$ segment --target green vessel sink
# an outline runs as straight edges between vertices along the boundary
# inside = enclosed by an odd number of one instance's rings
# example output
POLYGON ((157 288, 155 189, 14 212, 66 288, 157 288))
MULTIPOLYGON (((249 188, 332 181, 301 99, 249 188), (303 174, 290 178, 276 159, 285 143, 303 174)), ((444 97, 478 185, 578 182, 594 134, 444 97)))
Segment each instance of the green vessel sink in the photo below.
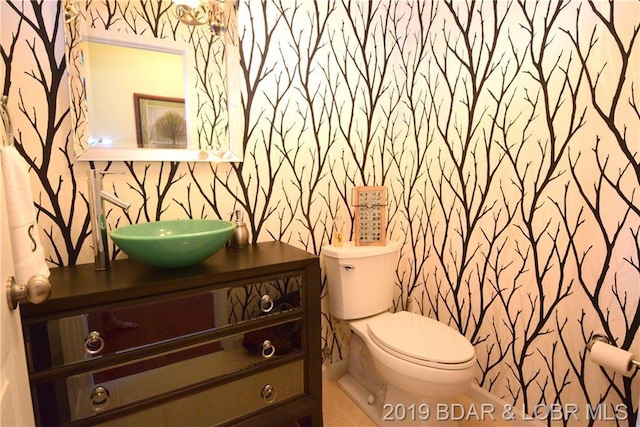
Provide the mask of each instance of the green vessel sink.
POLYGON ((147 264, 164 268, 179 268, 196 264, 213 255, 225 245, 235 227, 234 223, 230 221, 211 219, 188 219, 184 220, 169 220, 135 224, 119 227, 110 232, 110 236, 117 246, 130 257, 147 264))

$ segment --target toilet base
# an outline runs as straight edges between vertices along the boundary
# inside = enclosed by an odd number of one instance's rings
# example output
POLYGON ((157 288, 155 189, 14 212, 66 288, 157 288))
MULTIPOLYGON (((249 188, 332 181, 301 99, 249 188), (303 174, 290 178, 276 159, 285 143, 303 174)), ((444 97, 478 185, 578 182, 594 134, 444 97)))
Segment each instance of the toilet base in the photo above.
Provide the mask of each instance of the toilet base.
POLYGON ((347 374, 338 380, 338 384, 339 388, 372 420, 378 425, 382 426, 382 416, 381 418, 383 403, 384 403, 382 399, 377 399, 372 403, 370 403, 372 394, 357 382, 350 374, 347 374))
POLYGON ((348 373, 338 381, 338 385, 353 402, 379 426, 426 426, 451 427, 458 426, 457 422, 438 414, 438 405, 447 404, 442 395, 428 396, 415 394, 398 388, 392 384, 386 383, 377 370, 374 362, 369 351, 361 337, 356 334, 352 334, 349 347, 348 373))
POLYGON ((392 386, 387 386, 386 392, 377 397, 361 384, 350 374, 346 374, 338 382, 339 388, 373 421, 379 426, 423 426, 454 427, 459 426, 457 422, 438 415, 436 406, 444 404, 441 399, 428 400, 421 396, 413 396, 392 386))

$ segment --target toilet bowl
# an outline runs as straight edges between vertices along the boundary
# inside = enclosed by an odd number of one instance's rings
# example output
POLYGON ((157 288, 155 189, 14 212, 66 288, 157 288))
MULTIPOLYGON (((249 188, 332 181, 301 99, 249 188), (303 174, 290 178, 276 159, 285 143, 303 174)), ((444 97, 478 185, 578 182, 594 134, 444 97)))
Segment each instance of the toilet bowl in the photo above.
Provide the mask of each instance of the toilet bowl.
POLYGON ((435 320, 413 313, 403 311, 391 314, 387 312, 365 319, 350 322, 349 326, 363 341, 371 355, 376 370, 385 382, 407 392, 423 397, 436 396, 443 399, 449 399, 466 392, 469 388, 475 373, 476 363, 474 348, 466 338, 451 328, 435 320))
MULTIPOLYGON (((385 418, 386 410, 417 408, 434 409, 436 404, 446 404, 454 397, 464 393, 470 388, 476 369, 476 358, 473 345, 461 334, 449 326, 424 316, 404 311, 393 313, 387 312, 393 301, 394 276, 401 245, 397 242, 389 242, 386 246, 374 247, 359 247, 350 242, 340 247, 326 246, 321 250, 322 264, 327 275, 329 305, 332 316, 345 321, 351 332, 349 347, 348 374, 339 380, 340 387, 379 425, 389 425, 396 421, 403 425, 411 425, 410 420, 397 420, 385 418)), ((449 420, 435 420, 432 416, 431 420, 414 419, 419 425, 427 425, 431 422, 443 425, 449 420)))

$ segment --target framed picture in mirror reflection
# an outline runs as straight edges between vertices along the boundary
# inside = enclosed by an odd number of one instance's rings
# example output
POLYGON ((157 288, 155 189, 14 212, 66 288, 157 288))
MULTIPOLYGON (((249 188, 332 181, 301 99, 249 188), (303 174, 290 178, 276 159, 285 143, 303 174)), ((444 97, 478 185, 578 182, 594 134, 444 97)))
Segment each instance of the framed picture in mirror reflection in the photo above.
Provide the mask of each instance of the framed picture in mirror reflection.
POLYGON ((188 133, 184 98, 171 98, 146 94, 134 93, 134 102, 137 142, 139 148, 170 148, 183 149, 187 148, 187 133, 188 133))

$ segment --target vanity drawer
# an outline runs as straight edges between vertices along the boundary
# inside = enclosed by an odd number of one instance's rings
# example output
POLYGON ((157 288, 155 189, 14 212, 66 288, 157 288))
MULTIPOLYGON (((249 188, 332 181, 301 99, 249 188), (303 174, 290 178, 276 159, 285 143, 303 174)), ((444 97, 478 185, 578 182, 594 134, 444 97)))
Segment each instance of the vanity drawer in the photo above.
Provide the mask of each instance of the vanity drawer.
MULTIPOLYGON (((283 359, 300 358, 304 356, 301 343, 301 321, 297 320, 234 335, 182 350, 99 370, 61 378, 32 383, 32 391, 38 426, 61 425, 84 420, 88 422, 98 414, 107 413, 129 405, 134 405, 178 391, 182 391, 208 382, 215 383, 231 375, 236 375, 244 371, 258 369, 262 366, 277 363, 283 359)), ((238 399, 235 394, 228 394, 226 406, 233 406, 238 399)), ((228 386, 219 386, 223 389, 228 386)))
POLYGON ((302 359, 297 361, 201 392, 179 399, 106 423, 98 425, 108 427, 142 426, 167 427, 196 426, 214 426, 224 424, 243 416, 251 414, 276 405, 287 400, 304 394, 304 363, 302 359))
POLYGON ((107 357, 138 349, 210 332, 257 319, 303 309, 302 296, 304 291, 302 274, 298 274, 247 284, 217 288, 194 294, 84 313, 73 316, 41 320, 23 319, 23 328, 29 371, 35 373, 58 367, 76 364, 94 359, 107 357))

